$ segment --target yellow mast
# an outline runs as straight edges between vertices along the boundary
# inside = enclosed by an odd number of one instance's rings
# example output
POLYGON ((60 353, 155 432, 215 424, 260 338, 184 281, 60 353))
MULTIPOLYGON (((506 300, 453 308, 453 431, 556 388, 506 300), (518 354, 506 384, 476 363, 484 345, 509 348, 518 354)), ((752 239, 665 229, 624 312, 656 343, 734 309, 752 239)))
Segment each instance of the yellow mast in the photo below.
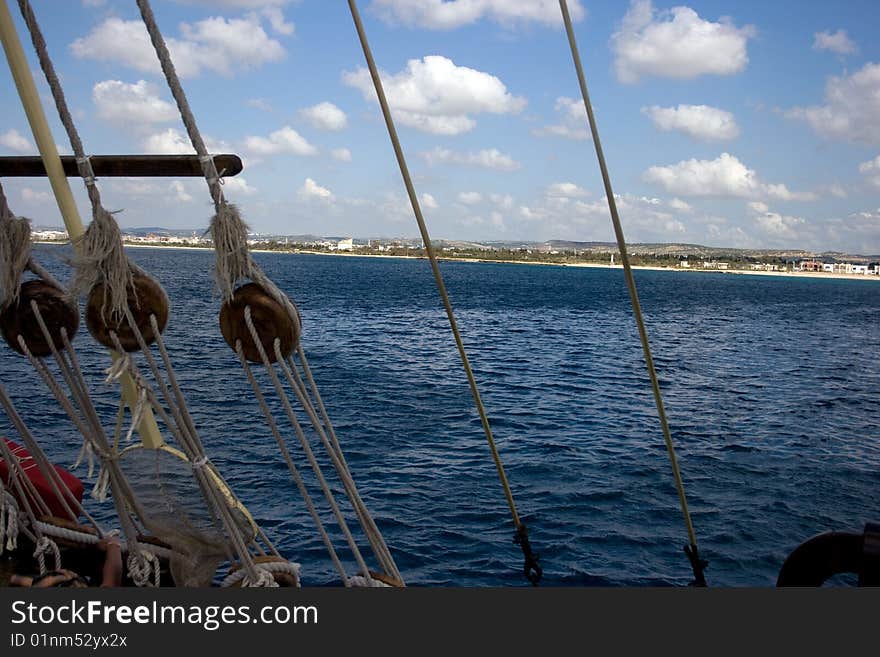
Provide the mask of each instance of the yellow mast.
MULTIPOLYGON (((13 78, 50 182, 57 204, 72 242, 76 245, 76 239, 84 233, 84 227, 59 157, 58 151, 47 122, 32 75, 14 25, 6 0, 0 0, 0 37, 13 78)), ((163 440, 151 408, 147 408, 138 428, 143 445, 149 448, 157 448, 163 445, 163 440)), ((132 378, 127 373, 121 378, 123 398, 131 410, 137 402, 137 392, 132 378)), ((110 351, 114 361, 120 358, 120 354, 110 351)))

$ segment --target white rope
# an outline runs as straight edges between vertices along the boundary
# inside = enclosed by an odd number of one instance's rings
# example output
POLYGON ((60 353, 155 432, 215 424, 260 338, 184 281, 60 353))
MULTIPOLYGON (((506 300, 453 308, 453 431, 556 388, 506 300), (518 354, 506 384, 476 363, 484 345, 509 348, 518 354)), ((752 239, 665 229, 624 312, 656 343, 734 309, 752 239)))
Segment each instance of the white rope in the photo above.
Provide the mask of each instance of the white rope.
POLYGON ((366 578, 361 575, 354 575, 349 578, 352 587, 363 588, 392 588, 391 585, 374 578, 366 578))
MULTIPOLYGON (((258 569, 267 573, 271 576, 274 574, 287 574, 293 576, 298 586, 300 577, 301 564, 287 561, 272 562, 262 563, 258 565, 258 569)), ((249 586, 246 582, 247 575, 246 571, 242 569, 238 569, 226 576, 221 583, 221 587, 230 587, 242 581, 244 586, 249 586)))
POLYGON ((11 552, 17 548, 17 540, 19 533, 19 512, 17 502, 12 494, 5 490, 0 482, 0 515, 0 555, 6 550, 11 552))
POLYGON ((250 306, 246 306, 244 312, 244 318, 253 341, 259 352, 267 373, 275 389, 284 411, 290 423, 294 430, 322 491, 360 569, 367 577, 369 572, 367 565, 330 488, 305 434, 294 412, 289 399, 274 368, 270 362, 263 346, 262 342, 251 317, 250 306))
POLYGON ((127 563, 128 574, 137 587, 143 587, 151 585, 150 579, 151 573, 153 576, 152 586, 157 588, 160 586, 161 574, 161 567, 159 561, 154 553, 148 550, 140 549, 136 552, 131 552, 128 554, 127 563))
POLYGON ((45 574, 47 571, 45 560, 45 555, 51 551, 54 558, 55 570, 60 570, 61 566, 61 558, 60 551, 56 543, 45 535, 42 535, 37 542, 35 551, 32 556, 37 559, 40 574, 45 574))

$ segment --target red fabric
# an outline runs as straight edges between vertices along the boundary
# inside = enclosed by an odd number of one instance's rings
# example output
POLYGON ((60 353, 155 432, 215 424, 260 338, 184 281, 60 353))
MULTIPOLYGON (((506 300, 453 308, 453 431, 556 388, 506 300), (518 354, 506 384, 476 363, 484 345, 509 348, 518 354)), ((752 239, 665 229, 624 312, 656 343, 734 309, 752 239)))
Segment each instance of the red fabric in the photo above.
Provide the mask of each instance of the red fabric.
MULTIPOLYGON (((37 466, 28 450, 7 438, 3 438, 13 455, 19 460, 22 470, 51 511, 52 515, 62 518, 68 517, 63 505, 55 494, 51 485, 44 477, 37 466)), ((63 468, 57 465, 53 467, 76 499, 81 502, 83 495, 83 485, 80 479, 63 468)), ((21 505, 18 489, 10 484, 10 469, 4 458, 0 457, 0 478, 8 491, 14 495, 21 505)), ((37 512, 38 507, 34 506, 34 501, 30 498, 28 501, 37 512)), ((73 506, 68 499, 68 505, 73 506)))

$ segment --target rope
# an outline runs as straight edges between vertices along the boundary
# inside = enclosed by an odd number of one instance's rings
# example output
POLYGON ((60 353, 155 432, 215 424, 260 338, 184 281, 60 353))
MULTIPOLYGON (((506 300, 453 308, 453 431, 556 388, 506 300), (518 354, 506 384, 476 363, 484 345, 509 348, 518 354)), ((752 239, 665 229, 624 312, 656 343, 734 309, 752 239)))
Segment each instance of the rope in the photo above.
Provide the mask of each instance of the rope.
POLYGON ((93 221, 83 235, 75 240, 80 249, 74 259, 75 273, 71 288, 78 293, 86 293, 101 281, 106 283, 102 317, 108 309, 111 318, 119 320, 128 302, 128 288, 133 289, 133 271, 140 271, 129 262, 124 252, 119 228, 112 216, 103 206, 89 158, 86 154, 66 101, 65 96, 34 13, 28 0, 18 0, 19 7, 50 89, 61 121, 68 136, 77 164, 79 173, 84 182, 92 209, 93 221))
POLYGON ((659 418, 672 468, 676 486, 690 544, 685 549, 693 569, 695 579, 693 583, 698 586, 706 586, 703 570, 707 564, 699 559, 695 534, 690 515, 673 443, 662 399, 659 383, 652 356, 635 284, 627 252, 625 239, 607 167, 601 145, 595 118, 587 89, 582 63, 578 50, 566 0, 559 0, 559 2, 582 95, 602 176, 612 221, 617 241, 627 285, 650 379, 659 418))
POLYGON ((246 306, 244 312, 245 321, 254 343, 257 347, 271 381, 281 402, 286 415, 294 430, 319 484, 336 520, 348 543, 354 557, 365 576, 369 576, 369 570, 349 528, 328 485, 321 468, 297 419, 289 400, 277 375, 268 358, 259 335, 252 321, 250 307, 246 306))
POLYGON ((169 87, 191 142, 198 156, 215 208, 215 215, 211 221, 210 228, 216 256, 215 269, 215 282, 224 302, 232 297, 236 283, 244 279, 250 279, 264 288, 266 292, 284 308, 292 319, 298 321, 299 315, 293 303, 262 271, 252 258, 247 245, 247 228, 236 206, 227 202, 223 195, 221 181, 212 156, 208 152, 181 84, 169 52, 148 0, 137 0, 138 7, 169 87))
POLYGON ((37 542, 33 557, 37 559, 40 574, 45 574, 47 571, 45 560, 45 555, 51 551, 54 559, 54 570, 60 570, 61 566, 61 558, 60 551, 56 543, 48 537, 44 535, 37 542))
POLYGON ((30 236, 31 232, 30 225, 27 219, 16 217, 9 208, 2 185, 0 185, 0 311, 13 304, 18 300, 21 277, 28 264, 31 248, 30 236))
MULTIPOLYGON (((332 462, 343 485, 348 498, 354 509, 363 530, 377 559, 388 574, 401 581, 402 579, 385 541, 361 497, 344 457, 341 448, 333 430, 325 409, 323 409, 324 423, 323 427, 309 398, 308 393, 292 358, 285 359, 280 352, 280 340, 275 340, 274 344, 276 360, 310 419, 332 462), (328 437, 328 432, 332 437, 332 444, 328 437)), ((308 377, 314 383, 304 357, 304 351, 298 345, 298 352, 308 377)), ((316 385, 313 389, 318 400, 316 385)))
POLYGON ((0 556, 5 551, 14 551, 17 547, 17 540, 19 533, 19 523, 18 518, 19 514, 18 505, 13 495, 5 490, 0 480, 0 556))
MULTIPOLYGON (((357 7, 355 0, 349 0, 349 6, 376 92, 403 179, 430 263, 438 291, 443 303, 469 385, 510 511, 518 535, 525 532, 524 526, 520 520, 509 484, 492 433, 488 418, 480 396, 475 378, 469 362, 434 250, 394 124, 388 103, 357 7)), ((537 563, 537 556, 524 552, 524 557, 527 563, 537 563)), ((524 551, 529 543, 525 542, 520 544, 524 551)), ((541 574, 536 573, 538 580, 541 574)))
POLYGON ((140 549, 137 553, 129 552, 127 559, 127 571, 129 576, 137 587, 144 587, 150 585, 150 574, 154 575, 152 585, 157 588, 161 585, 161 567, 158 559, 151 551, 140 549))
MULTIPOLYGON (((271 577, 275 574, 281 573, 293 576, 298 583, 302 566, 298 563, 280 561, 262 563, 258 566, 259 570, 263 571, 271 577)), ((247 579, 247 573, 242 569, 238 569, 226 576, 222 581, 220 586, 226 588, 230 587, 242 581, 244 586, 248 586, 247 579)))
POLYGON ((269 408, 264 395, 245 357, 240 340, 236 344, 236 350, 243 368, 254 392, 255 396, 278 446, 284 460, 299 491, 309 513, 313 520, 332 561, 343 582, 346 582, 346 572, 338 556, 331 540, 317 511, 313 501, 295 464, 292 459, 284 439, 281 434, 269 408))

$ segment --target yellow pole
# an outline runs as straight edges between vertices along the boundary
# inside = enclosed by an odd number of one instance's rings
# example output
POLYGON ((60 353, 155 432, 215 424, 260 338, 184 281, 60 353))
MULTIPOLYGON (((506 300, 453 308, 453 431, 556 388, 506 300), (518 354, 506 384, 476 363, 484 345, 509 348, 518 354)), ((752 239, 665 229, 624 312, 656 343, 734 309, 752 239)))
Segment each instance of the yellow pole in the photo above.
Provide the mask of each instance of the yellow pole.
MULTIPOLYGON (((62 166, 55 142, 48 125, 30 69, 16 31, 6 0, 0 0, 0 35, 8 64, 43 162, 59 209, 70 237, 73 242, 84 233, 84 228, 72 193, 62 166)), ((147 410, 138 428, 144 447, 157 448, 164 443, 151 408, 147 410)), ((131 409, 137 401, 137 392, 133 381, 127 373, 122 380, 122 391, 124 399, 131 409)), ((121 357, 118 353, 110 351, 114 361, 121 357)))

